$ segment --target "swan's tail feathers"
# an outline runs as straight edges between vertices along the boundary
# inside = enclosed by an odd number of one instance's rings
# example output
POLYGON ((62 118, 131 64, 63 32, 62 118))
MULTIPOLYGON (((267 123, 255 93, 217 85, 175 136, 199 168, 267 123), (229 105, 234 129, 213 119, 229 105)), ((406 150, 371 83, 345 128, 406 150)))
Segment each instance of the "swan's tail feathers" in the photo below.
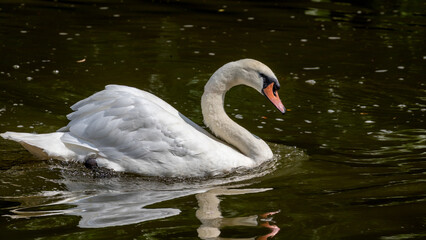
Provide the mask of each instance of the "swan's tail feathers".
POLYGON ((71 150, 67 148, 61 140, 64 133, 62 132, 56 132, 44 134, 21 133, 15 132, 7 132, 0 134, 0 136, 6 139, 15 141, 21 144, 27 150, 38 158, 42 160, 50 159, 52 158, 62 160, 69 160, 74 154, 71 150))

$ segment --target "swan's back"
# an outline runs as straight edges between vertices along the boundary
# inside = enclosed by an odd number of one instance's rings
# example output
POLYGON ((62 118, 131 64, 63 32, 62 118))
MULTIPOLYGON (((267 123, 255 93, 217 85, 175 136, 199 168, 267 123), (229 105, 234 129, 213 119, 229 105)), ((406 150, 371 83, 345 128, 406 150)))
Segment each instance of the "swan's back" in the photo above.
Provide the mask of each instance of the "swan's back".
POLYGON ((198 175, 205 175, 202 171, 209 172, 221 171, 241 165, 241 158, 243 157, 243 165, 249 165, 251 161, 247 158, 233 149, 219 142, 204 130, 181 114, 173 107, 154 95, 138 89, 124 86, 110 85, 105 89, 71 106, 74 112, 67 116, 71 122, 59 131, 66 132, 61 139, 77 152, 82 152, 78 158, 84 158, 86 150, 95 152, 101 158, 99 162, 107 167, 120 171, 127 171, 140 173, 148 175, 183 175, 187 176, 198 175))

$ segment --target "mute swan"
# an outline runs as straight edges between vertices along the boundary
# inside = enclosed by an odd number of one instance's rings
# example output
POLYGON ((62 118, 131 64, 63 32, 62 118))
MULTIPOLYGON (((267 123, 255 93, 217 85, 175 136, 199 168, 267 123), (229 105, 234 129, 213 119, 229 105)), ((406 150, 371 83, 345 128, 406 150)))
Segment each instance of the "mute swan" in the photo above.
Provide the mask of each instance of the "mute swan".
POLYGON ((226 92, 234 86, 242 84, 252 87, 267 97, 283 115, 286 111, 276 91, 280 88, 278 80, 270 68, 258 61, 250 59, 244 59, 225 64, 213 74, 205 86, 201 101, 202 112, 205 125, 210 128, 215 137, 187 118, 166 102, 150 93, 131 87, 116 85, 107 85, 104 90, 74 104, 71 108, 74 112, 66 116, 70 121, 68 125, 53 133, 41 134, 6 132, 0 135, 4 138, 18 142, 30 152, 41 159, 75 160, 84 163, 92 160, 98 166, 120 171, 131 172, 151 176, 199 176, 214 175, 230 171, 236 168, 252 168, 273 157, 272 151, 266 143, 230 119, 224 110, 224 97, 226 92), (225 143, 217 138, 224 139, 225 143))

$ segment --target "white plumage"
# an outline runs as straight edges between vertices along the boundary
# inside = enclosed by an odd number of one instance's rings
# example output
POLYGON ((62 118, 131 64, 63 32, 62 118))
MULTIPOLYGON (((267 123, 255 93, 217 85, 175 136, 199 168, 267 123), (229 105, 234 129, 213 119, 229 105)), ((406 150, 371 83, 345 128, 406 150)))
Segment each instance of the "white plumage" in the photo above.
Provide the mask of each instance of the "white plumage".
POLYGON ((187 118, 170 105, 154 95, 135 88, 117 85, 109 85, 103 90, 71 106, 73 112, 67 116, 70 121, 68 125, 53 133, 39 134, 7 132, 0 135, 4 138, 13 140, 20 143, 33 154, 42 159, 53 158, 63 160, 74 160, 83 162, 89 158, 95 158, 97 165, 119 171, 124 171, 153 176, 202 176, 218 174, 240 167, 253 167, 268 159, 272 158, 272 152, 264 141, 254 136, 231 120, 225 113, 223 107, 224 94, 231 87, 238 84, 245 84, 255 88, 260 92, 265 89, 265 81, 271 81, 279 86, 278 81, 270 69, 258 61, 246 59, 226 64, 218 70, 210 79, 206 86, 202 101, 203 114, 206 125, 211 128, 214 134, 233 145, 236 149, 221 141, 187 118))

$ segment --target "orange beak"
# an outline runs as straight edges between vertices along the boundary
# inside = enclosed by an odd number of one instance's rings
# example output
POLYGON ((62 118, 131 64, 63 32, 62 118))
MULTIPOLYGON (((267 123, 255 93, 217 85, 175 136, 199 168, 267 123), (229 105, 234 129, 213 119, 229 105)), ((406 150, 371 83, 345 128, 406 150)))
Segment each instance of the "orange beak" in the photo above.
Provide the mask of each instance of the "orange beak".
POLYGON ((263 94, 267 97, 278 110, 283 114, 287 111, 286 110, 278 95, 278 92, 273 90, 274 84, 273 82, 270 84, 262 90, 263 94))

